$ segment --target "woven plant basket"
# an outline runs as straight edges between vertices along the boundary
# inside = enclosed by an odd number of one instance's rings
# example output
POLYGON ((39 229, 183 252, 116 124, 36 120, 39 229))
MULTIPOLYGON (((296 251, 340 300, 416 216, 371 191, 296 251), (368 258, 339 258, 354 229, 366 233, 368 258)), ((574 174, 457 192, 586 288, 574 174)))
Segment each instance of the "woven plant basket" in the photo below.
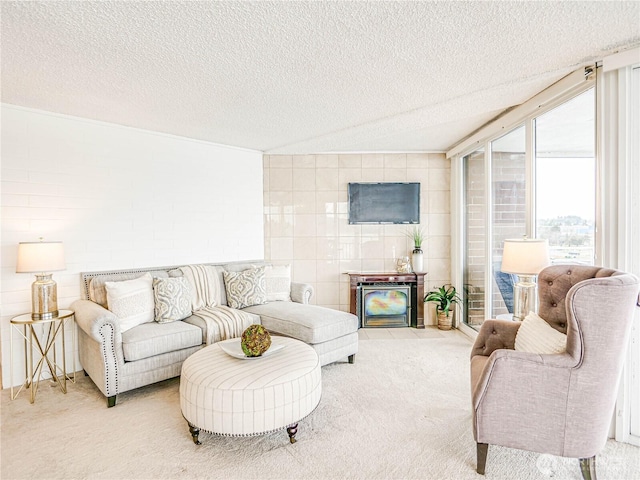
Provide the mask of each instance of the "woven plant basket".
POLYGON ((451 330, 453 321, 453 314, 454 313, 450 312, 449 316, 446 316, 444 312, 438 312, 437 316, 438 324, 438 329, 445 330, 451 330))

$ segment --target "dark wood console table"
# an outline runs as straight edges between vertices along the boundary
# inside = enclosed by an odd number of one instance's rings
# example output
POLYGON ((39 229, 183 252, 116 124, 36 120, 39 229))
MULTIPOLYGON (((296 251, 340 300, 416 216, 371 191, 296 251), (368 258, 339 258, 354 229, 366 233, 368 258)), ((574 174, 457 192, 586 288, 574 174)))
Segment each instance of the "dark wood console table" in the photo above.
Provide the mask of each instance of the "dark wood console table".
POLYGON ((352 272, 347 273, 350 278, 350 313, 357 315, 357 294, 358 286, 363 284, 406 283, 416 287, 411 289, 415 293, 415 297, 411 299, 413 304, 411 326, 420 329, 425 328, 424 319, 424 279, 427 273, 377 273, 352 272))

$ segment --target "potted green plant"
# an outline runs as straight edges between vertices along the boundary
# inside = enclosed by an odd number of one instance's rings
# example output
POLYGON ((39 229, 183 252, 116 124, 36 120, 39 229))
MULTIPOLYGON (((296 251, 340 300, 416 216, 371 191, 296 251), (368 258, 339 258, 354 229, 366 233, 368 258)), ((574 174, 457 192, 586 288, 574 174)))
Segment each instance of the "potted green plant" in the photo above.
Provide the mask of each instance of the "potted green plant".
POLYGON ((422 228, 418 226, 414 226, 407 234, 408 237, 413 240, 414 246, 412 253, 412 264, 414 272, 423 272, 423 252, 421 248, 423 242, 425 238, 422 228))
POLYGON ((424 302, 431 302, 436 303, 436 310, 438 322, 438 328, 444 330, 450 330, 452 327, 452 319, 451 312, 454 305, 463 303, 461 299, 457 293, 455 287, 451 285, 444 285, 438 289, 433 290, 427 293, 424 298, 424 302))

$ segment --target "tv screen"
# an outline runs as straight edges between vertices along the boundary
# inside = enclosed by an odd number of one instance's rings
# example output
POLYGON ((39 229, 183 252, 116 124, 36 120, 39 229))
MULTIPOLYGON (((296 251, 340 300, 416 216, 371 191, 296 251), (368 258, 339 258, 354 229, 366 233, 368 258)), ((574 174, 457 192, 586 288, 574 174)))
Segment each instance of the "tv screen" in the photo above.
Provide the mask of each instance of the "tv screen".
POLYGON ((348 183, 349 209, 349 224, 418 224, 420 220, 420 183, 348 183))

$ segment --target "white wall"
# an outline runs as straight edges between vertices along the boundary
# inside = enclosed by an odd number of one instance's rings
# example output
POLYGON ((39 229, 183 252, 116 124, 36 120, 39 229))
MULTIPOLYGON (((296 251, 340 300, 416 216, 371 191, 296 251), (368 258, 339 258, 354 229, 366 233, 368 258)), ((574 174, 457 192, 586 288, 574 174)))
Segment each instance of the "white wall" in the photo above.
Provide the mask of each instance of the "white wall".
MULTIPOLYGON (((34 275, 15 273, 17 245, 21 241, 35 241, 40 237, 64 242, 67 270, 53 274, 58 282, 58 308, 66 308, 82 295, 80 273, 86 271, 264 258, 262 156, 260 152, 229 147, 162 134, 6 105, 2 105, 1 112, 1 196, 2 214, 0 263, 2 374, 2 386, 9 387, 10 317, 31 310, 30 289, 34 275)), ((14 384, 21 380, 23 354, 14 352, 14 384)), ((19 338, 14 335, 14 348, 19 338)))

